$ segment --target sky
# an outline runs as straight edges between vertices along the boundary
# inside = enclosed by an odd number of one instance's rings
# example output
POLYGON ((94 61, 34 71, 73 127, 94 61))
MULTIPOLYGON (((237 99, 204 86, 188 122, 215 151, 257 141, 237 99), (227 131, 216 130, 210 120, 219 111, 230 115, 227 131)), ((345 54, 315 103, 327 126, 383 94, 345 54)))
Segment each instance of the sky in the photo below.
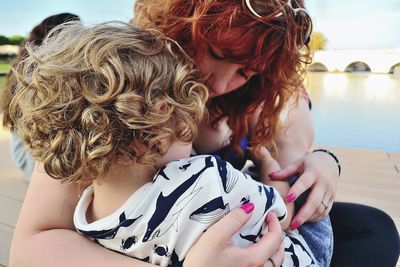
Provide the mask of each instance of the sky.
POLYGON ((314 31, 318 31, 322 32, 328 41, 328 48, 338 49, 349 48, 400 48, 400 0, 305 0, 306 6, 309 11, 314 22, 314 31))
MULTIPOLYGON (((306 6, 309 11, 314 22, 314 30, 323 33, 327 40, 327 49, 355 49, 359 48, 380 49, 400 48, 400 0, 305 0, 306 6)), ((70 12, 79 15, 85 23, 95 23, 113 20, 129 21, 133 13, 133 0, 3 0, 1 4, 0 29, 0 34, 8 36, 15 35, 27 35, 32 28, 47 16, 63 12, 70 12)))

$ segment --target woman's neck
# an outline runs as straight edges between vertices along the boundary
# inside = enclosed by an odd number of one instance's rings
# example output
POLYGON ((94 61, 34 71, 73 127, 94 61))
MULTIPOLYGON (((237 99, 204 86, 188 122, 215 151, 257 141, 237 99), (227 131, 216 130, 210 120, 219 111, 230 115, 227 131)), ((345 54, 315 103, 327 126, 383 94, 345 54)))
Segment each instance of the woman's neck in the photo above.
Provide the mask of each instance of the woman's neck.
POLYGON ((157 170, 151 165, 145 165, 137 163, 130 165, 113 164, 104 176, 93 182, 94 192, 93 200, 88 208, 86 216, 88 222, 91 222, 112 214, 116 210, 125 203, 128 198, 136 191, 145 184, 151 181, 157 170))

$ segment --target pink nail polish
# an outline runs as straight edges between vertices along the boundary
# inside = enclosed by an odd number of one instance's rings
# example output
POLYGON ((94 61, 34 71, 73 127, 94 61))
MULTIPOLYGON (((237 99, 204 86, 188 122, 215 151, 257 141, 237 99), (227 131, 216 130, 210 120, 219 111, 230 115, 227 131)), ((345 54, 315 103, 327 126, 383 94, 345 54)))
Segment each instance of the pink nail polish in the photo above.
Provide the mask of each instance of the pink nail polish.
POLYGON ((247 203, 241 206, 240 208, 243 210, 248 214, 250 214, 254 209, 254 204, 250 202, 248 203, 247 203))
POLYGON ((294 231, 295 230, 301 225, 299 223, 296 219, 294 222, 293 221, 291 225, 290 223, 290 230, 294 231))
POLYGON ((268 175, 270 178, 271 178, 280 172, 278 171, 274 172, 273 172, 268 175))
POLYGON ((296 197, 294 193, 290 193, 292 194, 287 195, 286 200, 287 203, 289 203, 293 201, 296 197))

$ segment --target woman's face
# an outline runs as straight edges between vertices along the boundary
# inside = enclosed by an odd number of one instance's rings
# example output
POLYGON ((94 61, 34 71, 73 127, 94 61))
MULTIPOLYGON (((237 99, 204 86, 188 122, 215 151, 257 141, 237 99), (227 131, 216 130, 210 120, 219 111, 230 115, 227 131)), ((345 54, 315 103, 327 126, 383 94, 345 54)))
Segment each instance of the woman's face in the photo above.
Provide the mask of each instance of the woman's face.
POLYGON ((232 62, 225 58, 220 48, 214 45, 204 44, 197 49, 195 56, 195 60, 197 64, 197 67, 203 75, 208 75, 207 84, 209 88, 210 97, 213 97, 229 93, 237 89, 246 83, 252 76, 256 74, 254 71, 246 69, 246 65, 232 62))

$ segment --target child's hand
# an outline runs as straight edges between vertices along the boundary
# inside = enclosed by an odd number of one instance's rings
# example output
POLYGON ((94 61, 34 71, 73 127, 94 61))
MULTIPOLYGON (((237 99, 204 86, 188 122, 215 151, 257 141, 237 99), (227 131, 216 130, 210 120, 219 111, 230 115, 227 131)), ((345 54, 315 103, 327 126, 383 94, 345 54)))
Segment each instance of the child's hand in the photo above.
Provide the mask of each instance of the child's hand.
POLYGON ((278 163, 272 156, 268 150, 268 149, 263 146, 261 146, 256 150, 252 149, 254 148, 248 147, 246 151, 249 155, 249 156, 258 167, 259 171, 260 181, 266 184, 269 179, 270 181, 269 175, 280 170, 280 167, 278 163))
MULTIPOLYGON (((289 189, 289 184, 285 181, 275 181, 270 178, 270 174, 280 171, 280 167, 278 163, 272 156, 268 150, 262 146, 257 150, 257 154, 252 148, 248 148, 247 151, 250 157, 253 161, 258 167, 259 171, 259 181, 263 183, 273 187, 278 190, 279 193, 283 199, 287 199, 286 197, 288 193, 289 189)), ((282 221, 281 225, 284 230, 288 228, 295 211, 294 203, 286 201, 287 216, 286 220, 282 221)))

